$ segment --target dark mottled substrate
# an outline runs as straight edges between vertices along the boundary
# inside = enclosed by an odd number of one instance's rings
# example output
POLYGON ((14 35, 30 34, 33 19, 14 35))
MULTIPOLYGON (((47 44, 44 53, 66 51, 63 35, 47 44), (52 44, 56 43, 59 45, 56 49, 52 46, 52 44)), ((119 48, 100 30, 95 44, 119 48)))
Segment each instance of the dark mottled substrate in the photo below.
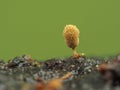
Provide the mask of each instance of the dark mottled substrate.
MULTIPOLYGON (((1 59, 0 64, 0 90, 35 90, 35 86, 37 82, 37 78, 40 78, 44 80, 50 80, 54 78, 58 78, 64 75, 69 72, 70 72, 74 75, 73 76, 63 82, 63 86, 62 90, 120 90, 119 85, 120 85, 118 82, 118 85, 114 86, 113 86, 106 81, 104 79, 103 75, 102 75, 97 71, 98 65, 102 63, 103 62, 107 62, 108 64, 108 59, 98 58, 80 58, 77 60, 73 59, 72 57, 68 58, 60 59, 53 59, 47 60, 44 62, 36 61, 38 60, 31 61, 30 58, 26 58, 27 56, 23 55, 25 56, 19 57, 15 57, 12 61, 11 59, 8 63, 4 63, 1 59)), ((119 70, 118 72, 120 73, 119 70)))

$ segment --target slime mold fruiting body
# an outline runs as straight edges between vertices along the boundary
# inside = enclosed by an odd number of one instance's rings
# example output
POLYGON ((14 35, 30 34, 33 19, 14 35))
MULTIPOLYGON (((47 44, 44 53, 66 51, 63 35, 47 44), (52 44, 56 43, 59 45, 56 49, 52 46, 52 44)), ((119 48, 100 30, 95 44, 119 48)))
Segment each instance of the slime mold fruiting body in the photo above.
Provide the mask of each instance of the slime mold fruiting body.
POLYGON ((73 57, 77 59, 78 58, 80 57, 80 54, 77 53, 76 48, 79 44, 79 36, 80 32, 78 28, 74 25, 66 25, 66 27, 64 29, 63 33, 67 46, 71 48, 73 51, 73 57))

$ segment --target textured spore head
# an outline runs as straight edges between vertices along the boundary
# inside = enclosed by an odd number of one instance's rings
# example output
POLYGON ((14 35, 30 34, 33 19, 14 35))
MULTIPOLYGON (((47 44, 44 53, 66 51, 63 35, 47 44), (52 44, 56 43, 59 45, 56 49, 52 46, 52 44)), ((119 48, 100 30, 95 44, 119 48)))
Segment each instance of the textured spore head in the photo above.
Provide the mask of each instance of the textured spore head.
POLYGON ((79 43, 79 36, 80 32, 78 28, 74 25, 66 25, 64 29, 63 33, 67 46, 73 49, 75 49, 76 45, 77 47, 79 43))

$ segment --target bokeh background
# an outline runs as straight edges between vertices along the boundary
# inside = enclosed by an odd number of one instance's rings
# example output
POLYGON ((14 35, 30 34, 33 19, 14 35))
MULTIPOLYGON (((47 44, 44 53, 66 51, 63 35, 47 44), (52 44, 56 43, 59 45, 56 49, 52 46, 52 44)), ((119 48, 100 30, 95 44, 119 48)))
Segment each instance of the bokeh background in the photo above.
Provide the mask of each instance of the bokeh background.
POLYGON ((88 56, 95 55, 99 56, 103 56, 114 55, 120 52, 120 40, 119 42, 120 36, 120 0, 1 0, 0 3, 0 20, 0 54, 0 58, 7 60, 19 55, 27 54, 31 55, 34 58, 43 60, 56 57, 56 58, 61 57, 67 57, 71 55, 72 55, 71 49, 68 48, 65 43, 62 34, 65 25, 68 24, 75 24, 79 28, 81 33, 80 36, 80 44, 77 49, 77 51, 82 52, 83 52, 88 56))

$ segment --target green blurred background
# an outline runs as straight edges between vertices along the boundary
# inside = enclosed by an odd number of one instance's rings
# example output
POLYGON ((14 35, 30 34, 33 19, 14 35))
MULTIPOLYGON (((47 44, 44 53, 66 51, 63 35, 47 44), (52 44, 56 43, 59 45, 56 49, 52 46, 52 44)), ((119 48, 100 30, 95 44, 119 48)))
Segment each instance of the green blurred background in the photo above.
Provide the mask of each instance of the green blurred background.
POLYGON ((0 3, 0 54, 0 58, 7 60, 19 55, 27 54, 31 55, 34 58, 43 60, 56 57, 56 58, 61 57, 66 57, 72 55, 71 49, 68 48, 65 43, 62 34, 65 25, 68 24, 75 24, 79 28, 81 33, 80 38, 80 44, 77 49, 77 51, 82 52, 83 52, 88 56, 95 55, 99 56, 112 55, 116 54, 120 52, 120 41, 119 43, 120 35, 120 0, 1 0, 0 3))

